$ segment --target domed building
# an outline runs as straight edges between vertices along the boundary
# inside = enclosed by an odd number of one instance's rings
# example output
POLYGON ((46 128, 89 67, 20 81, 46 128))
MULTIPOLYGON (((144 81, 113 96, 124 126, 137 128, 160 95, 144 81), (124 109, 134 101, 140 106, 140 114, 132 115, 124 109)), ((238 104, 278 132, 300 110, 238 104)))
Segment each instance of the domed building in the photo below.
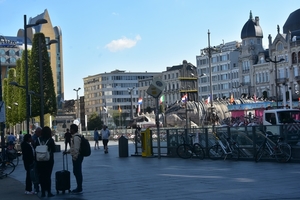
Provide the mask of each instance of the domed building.
MULTIPOLYGON (((257 95, 256 87, 253 83, 255 82, 256 78, 256 71, 253 66, 259 63, 261 63, 258 55, 261 53, 263 55, 265 51, 263 47, 262 41, 263 37, 263 33, 262 29, 260 25, 260 20, 258 16, 253 19, 252 13, 250 10, 250 14, 249 18, 244 25, 241 31, 242 44, 240 48, 239 62, 238 63, 239 69, 240 85, 241 89, 240 90, 241 94, 245 94, 251 96, 257 95)), ((263 73, 264 78, 268 75, 265 69, 263 73)))

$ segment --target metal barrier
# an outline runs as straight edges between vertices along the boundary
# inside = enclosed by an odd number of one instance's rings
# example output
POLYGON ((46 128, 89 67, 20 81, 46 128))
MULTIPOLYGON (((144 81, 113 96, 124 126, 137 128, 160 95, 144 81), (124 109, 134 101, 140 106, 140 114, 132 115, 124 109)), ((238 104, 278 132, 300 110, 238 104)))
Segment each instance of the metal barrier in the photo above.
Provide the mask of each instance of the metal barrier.
MULTIPOLYGON (((216 140, 211 127, 204 128, 193 128, 189 129, 179 128, 160 128, 160 150, 161 156, 172 157, 177 157, 176 149, 178 145, 182 143, 180 140, 180 134, 183 134, 186 140, 186 141, 190 141, 188 135, 191 134, 195 135, 193 142, 196 142, 201 144, 205 150, 206 156, 207 157, 209 148, 214 145, 216 140)), ((236 141, 239 145, 240 149, 240 160, 254 160, 254 156, 258 148, 264 140, 264 126, 245 126, 243 127, 215 127, 215 133, 222 138, 229 137, 236 141)), ((151 129, 152 151, 154 156, 158 156, 157 131, 155 128, 151 129)), ((300 143, 296 144, 294 140, 291 144, 292 150, 292 160, 296 161, 300 161, 300 143)), ((142 148, 141 144, 136 142, 135 145, 135 155, 142 155, 142 148)), ((285 131, 280 135, 284 138, 287 138, 287 142, 289 143, 288 138, 291 138, 289 132, 285 131)))

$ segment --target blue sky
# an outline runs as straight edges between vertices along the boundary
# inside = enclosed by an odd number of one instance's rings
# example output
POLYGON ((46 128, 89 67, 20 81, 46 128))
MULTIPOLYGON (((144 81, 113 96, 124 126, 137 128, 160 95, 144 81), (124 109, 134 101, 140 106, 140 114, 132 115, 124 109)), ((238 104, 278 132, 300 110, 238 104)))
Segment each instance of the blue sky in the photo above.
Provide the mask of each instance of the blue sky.
POLYGON ((166 67, 181 64, 184 59, 196 66, 196 56, 200 54, 200 49, 207 47, 207 30, 211 30, 211 46, 233 41, 241 41, 240 35, 242 27, 247 22, 251 9, 253 17, 259 16, 264 36, 263 44, 267 48, 267 38, 270 33, 274 39, 277 33, 277 24, 281 30, 290 13, 298 9, 299 1, 295 0, 284 1, 274 0, 255 0, 251 1, 235 0, 217 0, 213 1, 197 0, 82 0, 0 0, 0 35, 9 36, 16 36, 19 29, 23 27, 23 16, 34 17, 47 9, 53 26, 61 26, 63 38, 64 69, 65 99, 76 99, 74 88, 82 87, 78 94, 83 96, 83 78, 88 76, 111 71, 116 69, 137 72, 158 72, 165 71, 166 67))

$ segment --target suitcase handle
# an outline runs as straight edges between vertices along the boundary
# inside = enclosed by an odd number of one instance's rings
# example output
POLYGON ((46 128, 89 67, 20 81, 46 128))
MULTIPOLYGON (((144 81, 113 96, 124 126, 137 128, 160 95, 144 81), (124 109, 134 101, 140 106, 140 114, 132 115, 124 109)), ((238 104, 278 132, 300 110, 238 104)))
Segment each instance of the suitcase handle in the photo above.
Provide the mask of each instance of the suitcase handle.
POLYGON ((63 154, 63 170, 68 170, 68 163, 67 154, 63 154), (65 166, 65 158, 66 160, 66 169, 65 166))

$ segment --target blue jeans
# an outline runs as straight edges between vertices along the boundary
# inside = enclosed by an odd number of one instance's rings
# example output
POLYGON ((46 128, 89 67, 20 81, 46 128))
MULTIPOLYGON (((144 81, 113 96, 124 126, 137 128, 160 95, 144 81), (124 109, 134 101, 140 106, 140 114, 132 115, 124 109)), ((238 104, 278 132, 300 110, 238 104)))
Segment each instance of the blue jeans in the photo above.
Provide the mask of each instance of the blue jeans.
POLYGON ((82 168, 83 156, 79 154, 76 160, 72 160, 73 164, 73 172, 76 179, 77 184, 77 188, 75 189, 82 190, 82 181, 83 183, 82 168))

